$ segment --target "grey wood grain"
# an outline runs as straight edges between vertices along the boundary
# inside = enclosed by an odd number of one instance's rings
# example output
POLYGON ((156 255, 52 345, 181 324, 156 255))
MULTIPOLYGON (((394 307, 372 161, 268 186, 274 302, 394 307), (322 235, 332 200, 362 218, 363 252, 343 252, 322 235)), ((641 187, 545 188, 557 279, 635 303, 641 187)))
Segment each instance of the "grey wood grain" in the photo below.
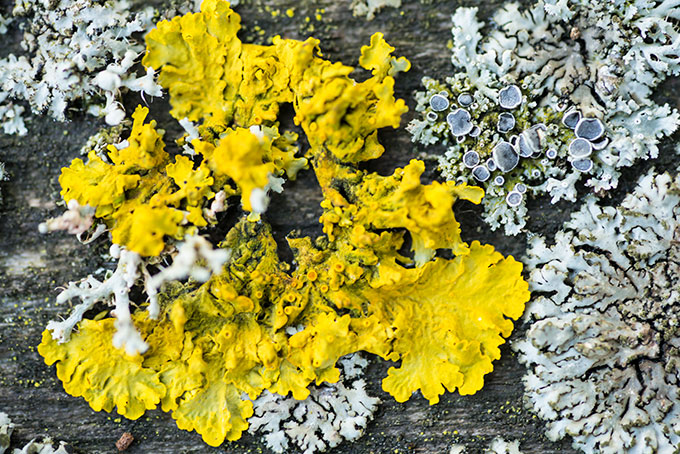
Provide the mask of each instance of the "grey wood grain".
MULTIPOLYGON (((135 422, 114 415, 94 412, 83 399, 66 395, 53 368, 46 366, 35 350, 47 321, 66 315, 70 307, 54 305, 58 287, 103 267, 112 267, 99 256, 109 246, 105 240, 85 247, 66 234, 39 235, 38 222, 61 213, 58 181, 59 170, 79 154, 79 148, 103 123, 75 112, 68 123, 58 123, 46 118, 37 118, 29 124, 29 135, 21 137, 0 136, 0 161, 5 162, 12 179, 0 185, 5 200, 0 205, 0 410, 8 413, 17 426, 12 439, 15 448, 35 437, 49 436, 66 441, 78 453, 116 453, 115 443, 125 430, 136 437, 129 453, 158 453, 267 452, 257 437, 245 435, 240 441, 212 449, 203 443, 199 435, 178 430, 169 414, 153 410, 135 422)), ((479 452, 496 436, 520 440, 524 453, 571 453, 570 440, 552 444, 543 436, 544 424, 524 406, 522 380, 524 370, 506 344, 493 372, 487 376, 485 388, 473 396, 444 395, 439 404, 430 407, 420 395, 401 405, 381 390, 380 382, 390 364, 375 359, 369 366, 367 380, 370 392, 383 400, 379 410, 360 441, 342 444, 331 453, 445 453, 453 443, 466 443, 470 452, 479 452)), ((325 57, 356 66, 361 48, 375 31, 382 31, 392 45, 412 62, 411 72, 397 79, 396 92, 414 108, 412 96, 424 75, 443 77, 452 72, 447 44, 450 34, 450 15, 457 6, 476 2, 432 1, 405 1, 401 10, 385 9, 372 22, 352 17, 348 1, 317 1, 247 0, 236 9, 242 16, 244 42, 257 37, 255 26, 263 28, 267 36, 277 34, 290 38, 319 37, 325 57), (267 8, 284 10, 295 7, 294 18, 281 15, 274 19, 267 8), (313 18, 318 9, 324 9, 321 22, 313 18)), ((317 222, 321 195, 311 171, 306 172, 275 202, 267 214, 279 241, 294 228, 308 234, 321 234, 317 222)), ((494 245, 504 253, 522 257, 527 243, 521 238, 508 238, 487 228, 481 221, 479 208, 466 204, 455 207, 467 239, 479 239, 494 245)), ((385 174, 405 164, 422 150, 410 143, 404 128, 380 133, 388 152, 368 168, 385 174)), ((575 206, 569 204, 551 205, 545 199, 530 203, 531 228, 552 236, 575 206)), ((644 163, 627 172, 613 200, 620 198, 649 163, 644 163)), ((152 108, 161 128, 176 128, 167 114, 167 103, 155 101, 152 108)), ((675 105, 679 104, 675 81, 665 85, 661 95, 675 105)), ((660 166, 678 166, 667 142, 660 166)), ((501 3, 495 0, 478 5, 486 15, 501 3)), ((141 100, 133 95, 125 99, 130 107, 141 100)), ((436 178, 431 162, 426 178, 436 178)), ((415 115, 412 111, 404 117, 403 126, 415 115)), ((522 328, 514 332, 513 339, 522 335, 522 328)))

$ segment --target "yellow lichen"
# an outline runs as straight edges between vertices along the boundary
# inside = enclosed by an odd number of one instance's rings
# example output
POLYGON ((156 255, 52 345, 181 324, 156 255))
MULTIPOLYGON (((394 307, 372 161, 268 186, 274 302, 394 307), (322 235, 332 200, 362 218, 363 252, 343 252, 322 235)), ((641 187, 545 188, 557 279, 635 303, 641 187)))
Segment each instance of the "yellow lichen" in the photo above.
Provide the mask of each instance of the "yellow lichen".
POLYGON ((203 118, 212 118, 216 124, 228 124, 232 117, 236 101, 236 88, 241 80, 241 72, 237 70, 242 46, 236 35, 240 27, 240 17, 230 9, 227 2, 203 2, 202 12, 173 18, 173 21, 162 21, 146 36, 147 51, 143 65, 157 68, 164 67, 157 80, 168 89, 173 108, 171 112, 176 118, 187 118, 193 122, 203 118), (227 67, 236 69, 225 73, 227 67))
POLYGON ((437 403, 444 387, 450 391, 457 389, 462 394, 473 394, 483 387, 483 376, 492 370, 492 361, 500 358, 499 347, 512 330, 512 323, 507 317, 515 319, 523 312, 527 291, 527 284, 519 279, 522 265, 510 258, 504 258, 490 246, 473 242, 468 252, 451 260, 436 259, 419 268, 407 270, 399 281, 369 290, 366 295, 374 307, 388 318, 392 315, 392 326, 395 332, 393 351, 399 354, 402 361, 400 368, 391 368, 383 382, 383 388, 399 401, 407 400, 418 388, 431 404, 437 403))
POLYGON ((382 387, 401 402, 418 390, 433 404, 446 389, 468 395, 479 390, 513 325, 529 296, 519 263, 487 246, 463 241, 451 207, 459 198, 479 204, 483 190, 453 183, 420 183, 425 164, 415 160, 386 177, 358 169, 356 163, 381 156, 376 130, 386 126, 397 127, 406 106, 394 98, 392 74, 409 68, 407 60, 392 57, 393 48, 377 33, 363 49, 360 64, 373 75, 360 84, 349 77, 352 68, 320 58, 317 40, 298 41, 275 38, 271 47, 242 44, 236 36, 240 20, 222 0, 205 0, 201 12, 162 22, 148 36, 144 64, 160 71, 160 82, 170 92, 173 116, 200 122, 200 137, 191 143, 200 159, 167 156, 153 123, 144 124, 145 109, 137 110, 128 148, 108 150, 112 165, 92 153, 87 164, 77 159, 62 174, 63 197, 96 207, 98 216, 111 227, 113 240, 145 255, 159 255, 169 238, 179 238, 213 222, 202 215, 217 191, 240 197, 243 209, 252 210, 252 193, 265 189, 273 177, 292 177, 310 161, 323 193, 321 222, 324 235, 318 238, 287 238, 295 257, 294 268, 278 259, 276 243, 267 224, 242 218, 219 246, 232 250, 232 257, 221 273, 203 284, 191 282, 169 286, 160 294, 161 316, 151 321, 140 310, 132 318, 149 348, 142 357, 127 358, 111 345, 112 318, 83 322, 71 341, 58 345, 47 332, 39 349, 48 364, 57 363, 57 372, 68 393, 84 396, 96 409, 113 409, 132 418, 157 405, 172 413, 181 429, 196 430, 211 446, 239 438, 252 412, 251 401, 265 390, 304 399, 310 384, 339 380, 338 358, 362 350, 402 364, 389 370, 382 387), (295 134, 279 131, 278 117, 281 103, 291 103, 311 146, 304 158, 296 157, 295 134), (414 258, 400 252, 408 235, 414 258), (452 259, 435 257, 438 250, 447 250, 452 259))
POLYGON ((254 188, 264 189, 269 181, 269 176, 286 176, 293 180, 298 171, 307 166, 307 159, 295 156, 298 150, 294 143, 297 135, 290 133, 279 135, 277 127, 265 127, 258 135, 247 129, 239 128, 235 130, 222 128, 222 134, 215 134, 215 128, 203 128, 204 137, 193 141, 194 148, 206 159, 198 165, 186 156, 176 156, 173 163, 165 151, 161 131, 155 131, 155 121, 144 123, 149 109, 139 106, 133 114, 134 123, 126 145, 120 149, 112 145, 107 150, 108 163, 94 152, 89 152, 87 164, 77 157, 69 167, 63 169, 59 180, 62 187, 62 196, 66 202, 74 198, 79 204, 96 207, 96 217, 102 219, 111 230, 113 242, 145 256, 157 256, 163 251, 168 237, 178 239, 196 232, 198 228, 208 225, 202 210, 218 191, 224 191, 228 196, 240 194, 244 210, 252 211, 251 195, 254 188))
POLYGON ((106 319, 98 321, 84 320, 80 323, 78 332, 72 335, 67 348, 57 344, 47 330, 43 333, 43 338, 39 348, 40 353, 48 364, 57 363, 57 376, 63 382, 65 390, 71 395, 84 397, 96 411, 104 410, 111 412, 115 406, 118 413, 131 419, 136 419, 143 415, 146 410, 155 408, 166 391, 166 387, 154 372, 143 367, 143 357, 139 355, 132 357, 126 355, 124 351, 114 348, 111 341, 114 331, 114 319, 106 319))

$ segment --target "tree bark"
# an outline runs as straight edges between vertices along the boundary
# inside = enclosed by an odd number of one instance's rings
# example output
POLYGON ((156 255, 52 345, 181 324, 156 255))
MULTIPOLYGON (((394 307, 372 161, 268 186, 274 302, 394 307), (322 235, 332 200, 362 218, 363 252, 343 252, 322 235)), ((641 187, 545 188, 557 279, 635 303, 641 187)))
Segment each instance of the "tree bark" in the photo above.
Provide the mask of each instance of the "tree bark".
MULTIPOLYGON (((102 267, 113 268, 99 255, 108 249, 108 240, 102 239, 89 246, 80 245, 73 236, 60 233, 41 235, 36 228, 40 222, 63 212, 57 179, 61 168, 80 155, 79 149, 104 123, 74 110, 68 123, 57 123, 46 117, 36 117, 29 125, 29 134, 24 137, 0 135, 0 162, 5 162, 11 180, 0 183, 3 200, 0 204, 0 409, 8 414, 16 425, 11 447, 20 447, 33 438, 47 436, 67 442, 78 453, 117 453, 115 443, 124 432, 131 432, 135 439, 127 453, 147 453, 268 452, 259 438, 246 434, 241 440, 215 448, 207 447, 196 433, 179 430, 169 414, 154 410, 135 421, 92 410, 83 399, 66 395, 53 367, 46 366, 36 350, 47 321, 68 315, 71 306, 54 304, 58 287, 86 276, 102 267)), ((376 30, 384 33, 386 40, 413 63, 409 73, 397 77, 396 95, 406 100, 411 110, 402 120, 402 129, 381 131, 381 140, 387 150, 384 156, 367 167, 384 175, 416 158, 424 148, 413 144, 403 126, 415 116, 413 93, 420 88, 420 80, 425 75, 442 78, 453 73, 447 44, 450 38, 450 16, 458 6, 473 6, 475 2, 405 0, 401 9, 385 8, 372 21, 352 16, 349 0, 332 1, 247 0, 235 9, 241 16, 244 29, 240 36, 245 43, 279 34, 287 38, 318 37, 325 58, 356 66, 361 48, 376 30), (271 10, 285 11, 295 7, 293 18, 283 14, 273 17, 271 10), (256 33, 256 25, 266 32, 263 38, 256 33)), ((381 390, 380 382, 390 364, 373 358, 367 372, 368 393, 381 398, 382 404, 362 438, 353 443, 345 442, 330 452, 338 453, 444 453, 455 443, 467 444, 469 452, 480 452, 495 436, 520 441, 524 453, 573 453, 569 439, 554 444, 544 437, 544 424, 524 404, 522 378, 526 371, 506 343, 483 389, 473 396, 446 393, 437 405, 431 406, 418 394, 402 405, 381 390)), ((307 171, 272 203, 266 218, 272 223, 279 243, 294 228, 305 234, 318 235, 321 194, 311 171, 307 171)), ((482 223, 479 208, 464 203, 455 207, 466 240, 478 239, 520 259, 527 248, 524 237, 509 238, 482 223)), ((530 203, 530 228, 551 237, 579 204, 550 205, 546 198, 530 203)), ((650 163, 643 163, 625 172, 620 187, 612 194, 612 200, 620 200, 650 163)), ((151 113, 162 128, 177 128, 167 113, 167 102, 154 100, 151 113)), ((680 96, 676 81, 665 84, 659 95, 676 107, 680 96)), ((661 163, 656 161, 657 170, 676 163, 669 140, 663 146, 661 163)), ((489 15, 503 2, 494 0, 479 5, 482 18, 489 15)), ((125 97, 128 111, 141 100, 134 93, 125 97)), ((426 178, 437 178, 435 166, 430 160, 426 178)), ((523 334, 520 321, 509 342, 523 334)), ((5 39, 20 39, 19 33, 5 35, 5 39)), ((6 0, 0 3, 7 12, 11 2, 6 0)), ((443 152, 442 148, 430 147, 427 152, 443 152)))

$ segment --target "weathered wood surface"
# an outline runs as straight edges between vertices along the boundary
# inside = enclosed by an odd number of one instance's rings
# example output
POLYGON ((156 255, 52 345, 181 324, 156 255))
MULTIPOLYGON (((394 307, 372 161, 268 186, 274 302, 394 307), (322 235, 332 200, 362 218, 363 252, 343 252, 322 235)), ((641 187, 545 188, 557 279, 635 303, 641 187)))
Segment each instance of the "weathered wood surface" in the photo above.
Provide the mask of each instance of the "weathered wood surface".
MULTIPOLYGON (((136 421, 123 420, 115 414, 95 413, 84 400, 67 395, 56 377, 54 367, 47 367, 35 350, 47 321, 66 315, 70 307, 54 305, 58 287, 109 264, 98 255, 108 247, 105 240, 87 248, 66 234, 39 235, 37 223, 61 212, 57 179, 61 167, 79 155, 80 146, 103 124, 74 111, 71 122, 64 124, 38 118, 29 124, 29 135, 20 138, 0 135, 0 161, 5 162, 12 179, 0 185, 5 200, 0 204, 0 410, 9 414, 17 426, 12 439, 15 448, 36 437, 48 436, 67 441, 76 453, 116 453, 115 443, 124 431, 132 432, 136 440, 127 452, 138 453, 267 452, 257 438, 247 435, 237 443, 227 443, 219 448, 208 448, 197 434, 179 430, 169 415, 155 410, 136 421)), ((360 441, 339 445, 332 453, 445 453, 454 442, 467 444, 469 452, 479 452, 494 436, 520 440, 524 453, 573 453, 569 440, 553 444, 543 436, 544 426, 523 404, 522 378, 524 370, 507 344, 493 372, 487 376, 485 388, 474 396, 444 395, 439 404, 431 406, 419 395, 400 405, 380 389, 380 382, 390 364, 374 360, 369 367, 367 381, 371 393, 383 399, 379 410, 360 441)), ((413 95, 423 75, 444 76, 451 71, 447 42, 450 36, 450 16, 457 6, 474 2, 404 0, 402 10, 386 9, 372 21, 352 17, 348 0, 333 1, 248 0, 237 8, 244 25, 243 40, 248 41, 256 37, 255 26, 261 27, 267 36, 277 34, 291 38, 319 37, 326 57, 356 66, 360 47, 369 42, 370 34, 381 30, 392 45, 412 62, 411 72, 397 79, 396 92, 413 108, 413 95), (293 19, 281 14, 275 20, 263 5, 276 9, 296 8, 293 19), (320 22, 313 17, 321 7, 325 9, 320 22)), ((273 202, 267 216, 280 240, 294 228, 308 234, 321 233, 317 223, 321 195, 310 170, 273 202)), ((480 239, 496 246, 501 252, 521 257, 525 249, 526 240, 488 231, 479 218, 479 209, 468 204, 456 208, 466 239, 480 239)), ((368 166, 384 174, 416 157, 419 150, 410 143, 408 133, 402 129, 380 133, 387 150, 385 157, 368 166)), ((552 236, 573 208, 569 203, 551 207, 545 200, 531 203, 532 228, 552 236)), ((649 163, 628 170, 612 200, 619 200, 649 163)), ((152 107, 161 127, 172 128, 165 103, 156 101, 152 107)), ((670 143, 664 144, 665 157, 656 167, 677 166, 670 143)), ((669 83, 661 92, 667 94, 665 101, 678 105, 677 83, 669 83)), ((485 16, 502 2, 495 0, 478 5, 485 16)), ((131 95, 126 101, 131 107, 141 100, 131 95)), ((404 117, 403 126, 414 116, 413 110, 404 117)), ((510 340, 522 335, 520 327, 510 340)), ((0 2, 7 11, 10 1, 0 2)))

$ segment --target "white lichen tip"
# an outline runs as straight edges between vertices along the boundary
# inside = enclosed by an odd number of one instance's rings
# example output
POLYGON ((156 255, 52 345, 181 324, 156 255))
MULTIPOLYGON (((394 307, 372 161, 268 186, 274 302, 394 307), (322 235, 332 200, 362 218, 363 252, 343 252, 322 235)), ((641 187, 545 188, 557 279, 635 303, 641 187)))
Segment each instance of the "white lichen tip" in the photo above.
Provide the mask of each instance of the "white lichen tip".
POLYGON ((516 440, 512 441, 507 441, 502 438, 498 437, 493 439, 489 446, 484 450, 484 454, 522 454, 519 448, 519 441, 516 440))
MULTIPOLYGON (((483 454, 522 454, 519 448, 519 441, 515 440, 509 442, 500 437, 496 437, 491 442, 488 447, 484 448, 483 454)), ((463 444, 456 443, 450 446, 448 454, 464 454, 468 453, 467 447, 463 444)))
POLYGON ((5 34, 8 30, 7 26, 9 25, 12 20, 11 18, 5 18, 1 13, 0 15, 0 35, 5 34))
POLYGON ((67 211, 60 216, 50 219, 38 225, 38 229, 40 233, 44 234, 55 231, 64 230, 71 234, 80 235, 88 231, 93 224, 95 209, 87 205, 81 206, 74 198, 67 203, 67 211))
POLYGON ((571 435, 574 446, 588 453, 655 453, 676 452, 680 442, 680 375, 677 367, 680 362, 680 226, 680 178, 651 172, 641 178, 636 189, 617 207, 602 207, 591 197, 556 236, 554 245, 548 246, 540 236, 532 240, 527 259, 531 288, 534 298, 528 307, 526 318, 532 322, 525 339, 513 344, 530 371, 524 378, 526 393, 536 413, 547 422, 547 435, 552 441, 571 435))
POLYGON ((270 202, 269 191, 280 193, 283 191, 283 185, 285 182, 284 178, 277 177, 269 173, 268 178, 268 184, 263 188, 254 188, 251 192, 249 201, 250 201, 252 208, 252 212, 258 215, 266 212, 270 202))
POLYGON ((186 133, 184 139, 185 145, 184 143, 183 149, 186 154, 193 157, 196 153, 191 144, 193 140, 198 139, 200 136, 199 131, 197 125, 192 122, 186 117, 178 121, 186 133))
POLYGON ((449 449, 449 450, 448 454, 466 454, 467 450, 465 445, 457 444, 453 444, 449 449))
POLYGON ((227 249, 213 249, 211 244, 204 238, 197 235, 185 237, 183 244, 179 244, 170 266, 163 268, 154 276, 150 276, 145 269, 144 286, 150 303, 148 309, 149 314, 152 319, 158 318, 159 312, 158 294, 163 284, 167 282, 191 278, 200 282, 205 282, 213 275, 220 274, 224 265, 231 258, 231 251, 227 249))
POLYGON ((111 248, 110 255, 118 260, 117 269, 102 282, 90 276, 78 282, 72 282, 57 296, 57 303, 62 304, 75 299, 80 299, 81 303, 76 305, 68 319, 59 322, 50 320, 47 327, 54 339, 61 343, 68 341, 71 333, 87 311, 100 302, 114 305, 112 313, 116 318, 115 324, 116 330, 112 344, 117 348, 124 348, 129 355, 133 355, 145 352, 148 346, 135 328, 131 318, 129 292, 140 280, 149 299, 148 311, 150 318, 157 318, 160 311, 158 296, 161 286, 168 281, 184 279, 190 277, 201 282, 208 280, 212 274, 219 274, 231 255, 230 251, 225 249, 213 249, 210 243, 200 236, 189 236, 178 247, 170 266, 163 268, 152 277, 140 255, 114 244, 111 248))
POLYGON ((15 426, 10 420, 8 415, 6 413, 0 412, 0 454, 4 454, 10 445, 10 439, 15 426))
POLYGON ((93 307, 96 303, 101 302, 109 304, 113 301, 117 332, 114 338, 114 344, 119 348, 125 348, 127 353, 131 355, 144 352, 147 346, 133 326, 130 314, 129 303, 129 293, 135 283, 142 275, 140 268, 144 267, 140 255, 124 248, 112 248, 113 255, 118 255, 118 263, 115 271, 102 282, 90 276, 78 282, 70 282, 67 288, 57 296, 57 303, 62 304, 77 298, 82 302, 76 305, 68 318, 60 322, 50 321, 47 326, 54 339, 61 343, 68 341, 74 328, 82 319, 85 313, 93 307))
MULTIPOLYGON (((22 448, 17 448, 13 450, 13 454, 69 454, 69 453, 65 446, 66 442, 60 442, 58 447, 55 449, 52 444, 52 440, 48 437, 37 443, 34 438, 22 448)), ((0 454, 5 454, 10 445, 10 438, 15 426, 11 421, 6 413, 0 412, 0 454)))
MULTIPOLYGON (((5 168, 5 167, 4 163, 0 162, 0 182, 4 180, 10 179, 9 178, 9 176, 5 168)), ((2 201, 2 193, 0 190, 0 204, 2 201)))
POLYGON ((357 440, 378 407, 379 399, 371 397, 365 392, 365 382, 360 378, 367 363, 358 353, 342 358, 339 362, 342 374, 338 383, 310 387, 310 396, 300 402, 291 396, 285 397, 265 391, 254 403, 254 416, 250 418, 249 432, 253 433, 262 432, 267 446, 276 453, 291 452, 291 444, 306 454, 321 452, 336 446, 344 440, 357 440))
POLYGON ((401 0, 352 0, 351 6, 354 16, 359 16, 366 17, 367 20, 372 20, 375 16, 382 8, 387 7, 399 8, 401 5, 401 0))
POLYGON ((206 218, 212 221, 216 220, 217 213, 225 211, 227 208, 226 200, 227 202, 227 193, 223 190, 219 190, 215 195, 211 203, 210 207, 204 210, 204 214, 206 218))

